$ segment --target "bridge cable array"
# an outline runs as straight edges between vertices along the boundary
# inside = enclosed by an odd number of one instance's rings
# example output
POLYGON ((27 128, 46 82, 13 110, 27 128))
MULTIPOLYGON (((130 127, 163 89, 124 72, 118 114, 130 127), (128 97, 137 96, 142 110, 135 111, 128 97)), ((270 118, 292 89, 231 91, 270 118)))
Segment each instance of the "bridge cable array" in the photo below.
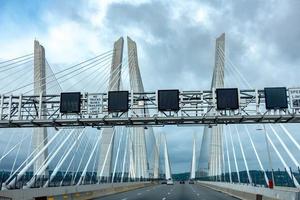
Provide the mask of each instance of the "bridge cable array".
MULTIPOLYGON (((242 74, 227 56, 225 60, 225 52, 220 48, 216 49, 219 53, 217 54, 222 61, 226 64, 225 71, 226 72, 233 75, 235 74, 237 76, 223 76, 226 77, 230 77, 229 79, 240 86, 245 85, 249 88, 253 88, 249 82, 242 74)), ((293 183, 299 189, 299 184, 296 178, 293 174, 277 148, 274 144, 266 129, 264 127, 267 142, 269 142, 274 150, 280 161, 285 168, 288 175, 293 182, 293 183)), ((223 145, 222 157, 223 161, 223 166, 222 173, 225 177, 226 171, 226 163, 224 157, 224 150, 227 155, 227 166, 229 173, 229 182, 233 182, 232 171, 230 161, 229 146, 227 140, 227 135, 226 126, 224 130, 223 138, 225 138, 225 146, 223 145)), ((252 148, 261 170, 262 170, 265 182, 268 186, 269 182, 269 179, 265 170, 263 166, 259 155, 257 151, 247 125, 243 125, 248 137, 252 148)), ((299 164, 297 160, 293 155, 287 146, 278 134, 275 129, 273 124, 269 124, 270 129, 277 139, 291 160, 294 165, 299 168, 299 164)), ((241 138, 237 127, 235 124, 235 128, 240 149, 246 170, 247 174, 248 183, 252 184, 253 182, 250 172, 241 138)), ((233 141, 232 133, 230 125, 228 125, 230 139, 231 145, 231 151, 233 155, 237 178, 239 183, 241 182, 240 173, 237 160, 236 151, 233 141)), ((283 131, 297 148, 299 150, 300 150, 298 142, 294 138, 285 127, 284 125, 280 124, 279 125, 283 131)), ((221 182, 222 179, 221 174, 216 175, 221 182)), ((272 174, 273 177, 273 171, 272 174)))

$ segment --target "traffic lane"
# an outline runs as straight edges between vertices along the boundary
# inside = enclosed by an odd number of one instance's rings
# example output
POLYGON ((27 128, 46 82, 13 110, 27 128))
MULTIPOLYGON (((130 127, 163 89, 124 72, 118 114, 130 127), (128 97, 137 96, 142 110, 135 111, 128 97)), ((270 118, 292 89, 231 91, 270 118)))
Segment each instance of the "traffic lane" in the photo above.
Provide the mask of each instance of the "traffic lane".
POLYGON ((227 200, 234 200, 238 199, 229 195, 212 189, 202 186, 198 184, 192 184, 190 185, 194 194, 196 194, 199 199, 214 200, 214 199, 227 200))
POLYGON ((125 192, 123 192, 106 196, 97 198, 94 200, 117 200, 117 199, 121 200, 125 200, 146 199, 155 199, 157 198, 157 194, 160 194, 164 188, 165 185, 153 185, 155 186, 150 186, 143 188, 133 190, 125 192))
POLYGON ((175 188, 166 194, 165 199, 161 197, 161 200, 169 200, 167 199, 174 200, 217 200, 215 199, 222 200, 235 200, 237 199, 228 195, 211 189, 203 187, 197 184, 179 184, 179 183, 175 185, 175 188))
POLYGON ((203 200, 213 200, 217 199, 224 200, 231 200, 236 199, 230 196, 196 184, 181 184, 177 183, 174 185, 157 185, 139 189, 107 196, 99 198, 97 199, 104 200, 140 200, 138 199, 147 200, 203 200))

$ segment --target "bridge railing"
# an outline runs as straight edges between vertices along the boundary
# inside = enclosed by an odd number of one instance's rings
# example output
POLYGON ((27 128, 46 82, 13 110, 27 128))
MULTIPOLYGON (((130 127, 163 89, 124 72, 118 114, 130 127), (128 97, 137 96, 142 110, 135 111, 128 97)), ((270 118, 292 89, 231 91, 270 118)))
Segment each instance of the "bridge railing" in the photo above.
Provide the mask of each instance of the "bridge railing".
POLYGON ((71 173, 66 175, 57 176, 50 181, 50 176, 46 175, 36 176, 32 176, 32 173, 28 173, 19 179, 18 180, 18 175, 12 178, 16 180, 13 185, 8 186, 4 184, 8 180, 9 174, 8 172, 2 172, 0 182, 0 191, 4 187, 7 189, 19 189, 26 188, 27 184, 33 177, 34 182, 30 188, 53 187, 58 187, 69 186, 80 185, 103 184, 114 183, 137 182, 143 182, 148 181, 152 182, 154 181, 158 181, 161 179, 147 178, 142 177, 138 178, 132 178, 127 175, 123 177, 119 176, 118 175, 114 176, 100 177, 94 174, 90 174, 84 177, 80 184, 78 183, 81 177, 80 173, 75 176, 75 175, 71 173))
MULTIPOLYGON (((272 180, 272 173, 274 177, 275 186, 286 187, 296 187, 293 180, 290 177, 287 171, 288 170, 292 171, 291 172, 298 181, 300 181, 300 169, 294 171, 293 172, 291 168, 282 170, 278 168, 277 170, 266 170, 266 174, 269 180, 272 180)), ((222 175, 214 176, 205 176, 197 177, 196 180, 205 181, 226 182, 230 183, 230 175, 232 179, 232 183, 243 184, 250 184, 249 181, 246 171, 240 171, 239 173, 240 181, 238 180, 238 176, 237 172, 225 173, 220 174, 222 175)), ((250 170, 249 172, 251 176, 252 181, 251 185, 255 186, 268 187, 268 185, 265 180, 264 173, 263 171, 259 170, 250 170)))

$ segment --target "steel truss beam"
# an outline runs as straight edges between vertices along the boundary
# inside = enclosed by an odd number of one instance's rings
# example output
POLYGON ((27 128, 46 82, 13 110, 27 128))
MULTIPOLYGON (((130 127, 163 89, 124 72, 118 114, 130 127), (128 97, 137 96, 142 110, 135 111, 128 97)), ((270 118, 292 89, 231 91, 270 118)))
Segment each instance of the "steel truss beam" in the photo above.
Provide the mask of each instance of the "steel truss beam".
POLYGON ((13 95, 7 96, 2 95, 0 103, 0 128, 33 127, 53 127, 76 126, 108 127, 115 126, 152 126, 175 125, 196 125, 237 124, 266 123, 300 123, 300 114, 298 109, 270 110, 265 109, 264 90, 239 90, 239 102, 240 106, 238 110, 230 111, 220 111, 216 109, 216 103, 215 92, 209 91, 184 91, 180 93, 180 111, 176 112, 159 112, 157 109, 157 93, 153 92, 137 93, 131 92, 129 99, 129 111, 125 113, 108 113, 107 108, 108 100, 107 93, 83 93, 81 99, 81 112, 76 114, 63 114, 59 112, 60 102, 60 94, 54 95, 21 95, 17 96, 13 95), (101 98, 101 102, 98 106, 98 113, 88 111, 88 95, 99 95, 101 98), (136 112, 142 108, 145 112, 136 112))

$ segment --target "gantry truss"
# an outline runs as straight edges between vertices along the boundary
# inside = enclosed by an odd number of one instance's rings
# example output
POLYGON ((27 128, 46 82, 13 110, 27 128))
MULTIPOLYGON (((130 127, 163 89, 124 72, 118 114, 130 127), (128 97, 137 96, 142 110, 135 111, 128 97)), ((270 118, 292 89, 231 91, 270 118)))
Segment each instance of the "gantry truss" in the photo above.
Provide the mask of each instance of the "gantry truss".
MULTIPOLYGON (((60 94, 50 95, 42 95, 38 96, 34 95, 10 95, 8 96, 2 94, 0 104, 0 128, 25 127, 49 127, 86 126, 98 127, 123 126, 153 126, 176 125, 201 125, 206 124, 210 125, 221 124, 240 124, 263 123, 300 123, 300 115, 299 110, 290 108, 281 110, 266 110, 265 105, 264 90, 257 90, 250 89, 246 90, 239 90, 239 109, 235 110, 217 110, 215 92, 209 91, 186 91, 180 92, 179 99, 179 104, 180 110, 177 112, 162 112, 157 110, 157 92, 133 93, 132 91, 129 96, 129 111, 124 113, 108 113, 107 109, 108 105, 108 97, 107 93, 83 93, 81 96, 81 113, 65 114, 60 113, 60 94), (89 100, 91 96, 98 99, 96 104, 91 105, 89 100), (142 108, 145 112, 139 112, 142 108)), ((288 96, 288 103, 290 101, 288 96)))

